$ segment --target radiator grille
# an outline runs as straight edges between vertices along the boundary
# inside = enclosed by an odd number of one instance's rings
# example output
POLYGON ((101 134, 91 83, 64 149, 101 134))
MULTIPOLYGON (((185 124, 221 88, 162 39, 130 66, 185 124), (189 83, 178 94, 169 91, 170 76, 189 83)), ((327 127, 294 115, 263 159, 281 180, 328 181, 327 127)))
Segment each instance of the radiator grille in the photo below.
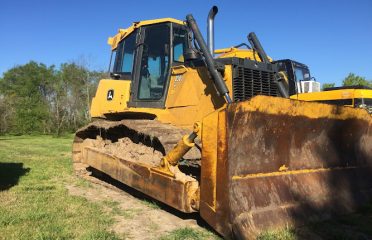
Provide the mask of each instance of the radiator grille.
POLYGON ((234 66, 233 75, 233 97, 234 101, 241 101, 249 99, 254 96, 259 95, 276 96, 278 95, 278 91, 274 76, 274 72, 270 72, 266 71, 252 69, 241 66, 234 66))

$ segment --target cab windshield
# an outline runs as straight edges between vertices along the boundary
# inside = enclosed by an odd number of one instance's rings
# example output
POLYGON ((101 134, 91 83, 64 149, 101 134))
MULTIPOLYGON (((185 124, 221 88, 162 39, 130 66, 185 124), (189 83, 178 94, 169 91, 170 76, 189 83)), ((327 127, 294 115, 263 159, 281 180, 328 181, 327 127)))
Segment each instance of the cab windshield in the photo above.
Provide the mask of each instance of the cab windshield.
POLYGON ((308 69, 295 66, 294 67, 294 73, 296 80, 296 81, 300 82, 298 81, 309 81, 310 79, 310 74, 308 69))
POLYGON ((372 113, 372 99, 370 98, 357 98, 355 99, 354 100, 354 106, 357 108, 365 108, 371 115, 372 113))

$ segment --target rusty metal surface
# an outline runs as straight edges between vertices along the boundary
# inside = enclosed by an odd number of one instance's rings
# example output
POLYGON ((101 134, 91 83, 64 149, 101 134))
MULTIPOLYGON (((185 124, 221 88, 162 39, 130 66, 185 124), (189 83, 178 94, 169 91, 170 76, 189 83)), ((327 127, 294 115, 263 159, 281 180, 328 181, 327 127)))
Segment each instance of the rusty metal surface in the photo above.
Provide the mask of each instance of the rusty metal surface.
POLYGON ((317 221, 329 218, 334 215, 351 212, 372 199, 372 118, 363 111, 353 109, 314 103, 306 103, 284 99, 259 96, 249 101, 233 104, 227 109, 221 109, 218 114, 211 115, 202 121, 207 127, 203 133, 203 148, 200 209, 201 216, 217 231, 227 239, 254 239, 261 232, 285 227, 302 225, 310 221, 317 221), (209 189, 214 189, 214 194, 204 194, 209 189), (212 126, 217 120, 217 129, 212 126))
MULTIPOLYGON (((295 226, 303 224, 309 221, 316 221, 329 218, 336 214, 349 213, 372 199, 372 124, 368 119, 354 117, 348 113, 347 117, 337 117, 334 111, 327 117, 310 117, 303 114, 296 114, 296 106, 286 112, 281 109, 277 111, 273 105, 269 111, 259 110, 242 106, 250 103, 239 103, 231 106, 226 111, 226 132, 227 164, 225 168, 227 172, 228 199, 217 200, 224 207, 228 206, 229 218, 220 221, 229 221, 231 225, 231 230, 225 229, 224 235, 241 239, 253 239, 261 231, 277 229, 288 226, 295 226)), ((320 108, 322 104, 306 104, 307 108, 320 108)), ((266 102, 269 104, 271 99, 267 97, 266 102)), ((287 100, 283 99, 283 104, 287 104, 287 100)))
POLYGON ((341 166, 356 166, 366 164, 368 161, 372 163, 372 155, 368 156, 366 149, 362 146, 367 143, 365 137, 369 127, 368 122, 355 119, 337 120, 324 118, 310 119, 302 116, 278 115, 270 114, 259 112, 250 112, 236 111, 232 109, 233 115, 229 114, 229 129, 230 149, 231 157, 237 160, 237 166, 234 175, 242 175, 256 173, 275 172, 283 165, 292 170, 302 169, 325 168, 329 168, 341 166), (242 159, 250 159, 246 162, 242 159))
POLYGON ((266 230, 282 228, 288 226, 297 226, 302 225, 310 221, 318 221, 327 219, 334 215, 348 213, 353 211, 370 200, 372 195, 371 168, 351 168, 347 169, 341 169, 308 173, 281 175, 260 177, 245 179, 238 179, 230 181, 230 200, 232 228, 234 235, 241 239, 249 239, 261 232, 266 230))

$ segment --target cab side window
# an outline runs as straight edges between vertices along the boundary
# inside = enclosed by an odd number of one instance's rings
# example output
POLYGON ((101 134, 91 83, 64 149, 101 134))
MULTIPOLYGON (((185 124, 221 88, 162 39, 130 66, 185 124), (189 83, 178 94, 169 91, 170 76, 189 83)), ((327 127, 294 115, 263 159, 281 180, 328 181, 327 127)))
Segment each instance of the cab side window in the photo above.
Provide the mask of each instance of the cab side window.
POLYGON ((183 29, 179 28, 174 28, 173 35, 173 61, 175 62, 184 63, 184 52, 186 41, 186 36, 187 32, 183 29))
POLYGON ((119 74, 121 75, 121 79, 131 80, 132 78, 133 65, 135 52, 136 40, 136 31, 127 36, 124 40, 120 42, 117 48, 116 59, 114 68, 114 72, 119 74))

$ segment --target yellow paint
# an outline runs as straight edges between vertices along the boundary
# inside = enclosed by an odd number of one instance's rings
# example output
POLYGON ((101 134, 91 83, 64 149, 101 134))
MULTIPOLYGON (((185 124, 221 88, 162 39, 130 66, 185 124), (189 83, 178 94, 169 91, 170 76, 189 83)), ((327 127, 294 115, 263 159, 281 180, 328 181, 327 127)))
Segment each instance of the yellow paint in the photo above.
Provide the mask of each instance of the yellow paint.
POLYGON ((202 162, 203 166, 201 169, 201 201, 215 211, 216 205, 216 188, 217 160, 217 155, 218 131, 217 127, 219 123, 219 110, 210 114, 203 119, 202 132, 202 138, 201 138, 203 145, 202 158, 202 162))
POLYGON ((195 146, 195 144, 194 142, 189 140, 188 135, 185 135, 177 144, 172 150, 167 153, 167 154, 163 159, 164 162, 167 162, 174 166, 178 164, 178 163, 181 159, 191 148, 195 146))
POLYGON ((119 112, 127 108, 127 103, 129 100, 129 94, 131 82, 126 80, 121 81, 108 79, 102 79, 99 83, 95 96, 92 100, 91 108, 90 113, 92 117, 102 117, 103 113, 114 113, 119 112), (114 90, 114 95, 111 101, 107 100, 107 94, 109 90, 114 90))
MULTIPOLYGON (((190 140, 189 135, 184 135, 183 137, 172 150, 167 153, 165 157, 163 157, 161 166, 168 166, 167 162, 168 163, 174 166, 178 165, 178 163, 191 148, 195 146, 195 144, 194 139, 190 140)), ((199 122, 195 122, 193 129, 193 132, 198 136, 201 129, 201 125, 199 122)))
POLYGON ((372 90, 370 89, 354 89, 354 98, 372 98, 372 90))
POLYGON ((284 165, 283 165, 279 168, 279 172, 287 171, 288 169, 289 168, 284 165))
POLYGON ((280 76, 282 80, 283 78, 286 83, 288 86, 289 81, 288 78, 287 73, 283 71, 279 71, 278 73, 280 76))
MULTIPOLYGON (((336 100, 348 99, 363 98, 372 98, 372 90, 370 89, 337 89, 339 90, 322 91, 320 92, 304 93, 296 95, 293 95, 289 98, 293 99, 307 101, 315 101, 336 100)), ((353 100, 353 105, 347 105, 354 107, 354 102, 353 100)))
POLYGON ((116 49, 119 42, 124 38, 134 31, 142 26, 149 25, 166 22, 170 22, 182 25, 186 24, 182 21, 176 19, 170 18, 160 18, 162 19, 146 20, 138 22, 134 22, 129 28, 125 29, 119 29, 117 34, 115 36, 108 38, 108 39, 107 43, 110 45, 112 50, 116 49))
MULTIPOLYGON (((230 48, 219 49, 215 50, 216 55, 217 54, 221 54, 220 55, 216 57, 221 58, 226 58, 233 57, 244 58, 252 60, 261 61, 259 56, 256 51, 254 54, 253 50, 249 49, 241 49, 232 47, 230 48)), ((272 61, 272 60, 269 56, 269 60, 272 61)))
POLYGON ((264 173, 249 174, 242 176, 236 176, 236 175, 231 178, 234 180, 242 180, 256 178, 260 178, 278 176, 289 175, 304 174, 320 172, 331 171, 337 170, 354 169, 358 167, 337 167, 335 168, 328 168, 308 169, 295 170, 287 171, 283 171, 264 173))
POLYGON ((242 111, 257 111, 270 114, 278 115, 301 116, 314 119, 319 118, 339 119, 341 120, 353 118, 358 119, 365 120, 369 122, 372 121, 372 119, 368 113, 363 109, 358 109, 332 105, 313 102, 300 101, 281 98, 276 97, 262 96, 256 96, 249 101, 245 101, 240 103, 240 107, 242 111))
MULTIPOLYGON (((200 121, 207 115, 226 105, 222 97, 218 96, 214 88, 213 83, 204 67, 195 69, 183 66, 172 67, 172 74, 170 80, 169 87, 164 109, 156 108, 134 108, 126 106, 129 100, 130 86, 131 81, 115 80, 101 80, 91 106, 91 117, 104 118, 106 114, 115 113, 147 113, 155 115, 157 120, 166 123, 171 123, 177 126, 192 129, 195 122, 200 121), (107 101, 107 91, 113 88, 115 95, 113 101, 107 101)), ((225 81, 231 92, 232 78, 231 66, 226 66, 225 71, 225 81)))

